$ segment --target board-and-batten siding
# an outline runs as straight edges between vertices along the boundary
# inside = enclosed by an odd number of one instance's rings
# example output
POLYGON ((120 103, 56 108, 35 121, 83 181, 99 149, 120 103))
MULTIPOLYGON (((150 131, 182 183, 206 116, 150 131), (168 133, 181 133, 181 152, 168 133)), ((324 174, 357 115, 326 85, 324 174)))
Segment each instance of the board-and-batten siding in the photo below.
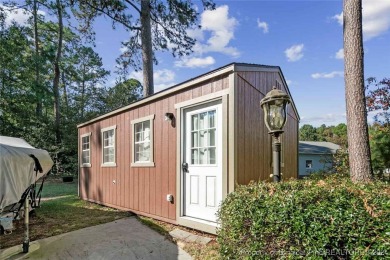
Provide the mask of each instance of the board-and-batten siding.
MULTIPOLYGON (((287 91, 281 79, 279 73, 267 72, 238 72, 235 89, 236 107, 235 115, 236 161, 236 169, 237 173, 236 180, 237 184, 247 184, 251 181, 271 180, 270 175, 272 172, 272 141, 267 128, 264 123, 263 111, 260 107, 260 101, 275 85, 277 81, 282 84, 283 91, 287 91)), ((282 147, 284 167, 282 167, 283 179, 297 178, 298 168, 297 148, 298 142, 298 126, 297 117, 294 112, 291 105, 288 105, 288 117, 282 138, 282 147)))
POLYGON ((167 111, 175 114, 174 104, 178 103, 225 89, 229 87, 228 74, 172 94, 128 110, 79 128, 79 136, 91 131, 91 167, 80 168, 80 197, 84 199, 119 208, 127 209, 168 220, 174 221, 176 217, 176 201, 172 203, 166 201, 166 194, 176 194, 176 129, 171 123, 164 120, 164 115, 167 111), (154 126, 154 157, 155 167, 130 167, 132 154, 131 145, 133 135, 130 122, 135 119, 141 118, 155 113, 154 126), (101 167, 102 159, 102 146, 101 129, 116 125, 116 167, 101 167))

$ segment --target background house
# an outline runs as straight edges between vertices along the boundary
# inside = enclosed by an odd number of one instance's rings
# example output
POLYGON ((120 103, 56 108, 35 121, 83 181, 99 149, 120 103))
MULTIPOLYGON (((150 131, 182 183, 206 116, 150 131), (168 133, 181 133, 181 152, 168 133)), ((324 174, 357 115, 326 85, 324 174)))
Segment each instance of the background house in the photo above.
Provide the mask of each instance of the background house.
POLYGON ((333 156, 337 151, 340 147, 339 145, 329 142, 302 141, 299 141, 299 177, 306 176, 314 172, 325 170, 329 170, 333 164, 333 156))
MULTIPOLYGON (((233 63, 182 83, 82 124, 78 125, 80 165, 79 178, 79 193, 81 198, 90 201, 196 229, 214 233, 217 225, 216 213, 221 202, 234 188, 236 184, 246 185, 251 181, 270 180, 272 161, 271 137, 264 123, 263 112, 260 106, 260 100, 275 86, 290 95, 286 82, 279 67, 238 63, 233 63)), ((292 103, 288 105, 287 121, 282 139, 283 150, 282 159, 283 179, 298 178, 298 136, 299 116, 291 96, 292 103)))

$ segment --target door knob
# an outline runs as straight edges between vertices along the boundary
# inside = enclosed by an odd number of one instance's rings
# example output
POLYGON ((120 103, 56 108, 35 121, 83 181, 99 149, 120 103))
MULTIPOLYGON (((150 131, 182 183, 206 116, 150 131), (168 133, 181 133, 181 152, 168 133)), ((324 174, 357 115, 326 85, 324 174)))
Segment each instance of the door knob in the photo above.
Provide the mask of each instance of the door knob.
POLYGON ((188 163, 182 163, 182 168, 183 172, 189 172, 188 169, 188 163))

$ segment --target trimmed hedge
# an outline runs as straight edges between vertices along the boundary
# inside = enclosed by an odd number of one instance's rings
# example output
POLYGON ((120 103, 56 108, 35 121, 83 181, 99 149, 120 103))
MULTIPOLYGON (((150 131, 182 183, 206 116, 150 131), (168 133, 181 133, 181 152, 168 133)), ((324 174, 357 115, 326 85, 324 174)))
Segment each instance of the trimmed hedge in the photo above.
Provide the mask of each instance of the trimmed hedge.
POLYGON ((368 184, 354 184, 346 177, 338 175, 331 175, 320 178, 313 178, 283 182, 278 184, 270 183, 254 183, 244 186, 240 186, 225 199, 218 214, 221 225, 218 231, 218 241, 220 245, 220 254, 223 259, 365 259, 390 259, 390 188, 388 183, 378 181, 368 184))

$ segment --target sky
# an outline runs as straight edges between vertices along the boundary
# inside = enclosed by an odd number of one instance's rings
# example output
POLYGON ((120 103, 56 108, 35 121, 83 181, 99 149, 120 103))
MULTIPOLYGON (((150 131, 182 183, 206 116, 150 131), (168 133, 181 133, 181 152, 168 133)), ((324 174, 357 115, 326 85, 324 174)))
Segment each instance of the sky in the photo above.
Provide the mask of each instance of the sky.
MULTIPOLYGON (((189 34, 197 40, 193 54, 183 59, 174 58, 169 52, 157 53, 159 64, 154 67, 155 90, 159 91, 232 62, 238 62, 280 66, 284 75, 301 119, 300 125, 307 124, 318 126, 322 124, 333 125, 346 122, 346 116, 343 68, 342 0, 271 1, 255 0, 228 0, 226 1, 215 1, 217 8, 213 11, 203 11, 200 1, 193 1, 198 7, 202 29, 189 31, 189 34)), ((375 77, 379 80, 390 76, 390 0, 363 0, 363 21, 365 78, 375 77)), ((96 36, 96 50, 102 58, 105 68, 114 71, 116 64, 115 60, 122 52, 121 42, 128 38, 128 34, 118 26, 116 30, 112 29, 109 19, 101 18, 94 25, 96 36)), ((142 72, 131 71, 129 76, 142 80, 142 72)), ((113 85, 115 81, 114 73, 106 84, 113 85)), ((372 122, 371 115, 368 122, 372 122)), ((17 14, 13 18, 18 19, 17 14)))

